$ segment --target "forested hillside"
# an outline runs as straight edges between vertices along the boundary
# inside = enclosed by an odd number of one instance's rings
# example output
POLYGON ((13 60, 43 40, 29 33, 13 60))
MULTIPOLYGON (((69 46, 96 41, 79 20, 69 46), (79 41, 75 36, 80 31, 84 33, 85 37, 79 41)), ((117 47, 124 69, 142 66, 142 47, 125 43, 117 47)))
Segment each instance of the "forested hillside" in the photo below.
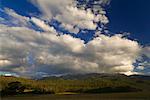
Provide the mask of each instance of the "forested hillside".
POLYGON ((57 77, 56 76, 46 77, 39 80, 27 79, 23 78, 11 77, 0 76, 0 90, 2 95, 22 94, 29 94, 27 93, 36 94, 48 94, 67 93, 105 93, 124 92, 132 92, 145 91, 149 92, 150 88, 150 80, 149 76, 141 76, 139 77, 133 76, 128 77, 128 76, 117 74, 83 74, 85 75, 80 74, 78 75, 68 75, 57 77), (142 79, 141 77, 147 77, 145 78, 142 79))

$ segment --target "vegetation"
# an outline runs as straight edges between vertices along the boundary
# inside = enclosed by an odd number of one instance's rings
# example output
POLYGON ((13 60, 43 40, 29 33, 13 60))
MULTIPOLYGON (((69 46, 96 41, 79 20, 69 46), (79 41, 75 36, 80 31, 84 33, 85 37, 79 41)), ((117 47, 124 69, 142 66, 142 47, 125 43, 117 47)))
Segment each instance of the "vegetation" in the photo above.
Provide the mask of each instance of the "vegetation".
POLYGON ((22 78, 10 77, 0 76, 0 89, 1 95, 5 95, 24 94, 30 94, 28 93, 35 94, 48 94, 67 93, 114 93, 119 92, 117 93, 124 92, 129 92, 148 91, 149 93, 150 88, 149 83, 150 85, 150 80, 144 80, 135 78, 131 78, 123 75, 119 75, 111 76, 113 75, 108 76, 100 75, 79 75, 75 76, 71 76, 53 77, 45 78, 38 80, 34 80, 22 78))
POLYGON ((8 85, 9 86, 5 87, 6 88, 1 91, 2 95, 9 94, 20 94, 24 92, 25 86, 22 85, 21 82, 16 82, 18 81, 14 82, 8 83, 8 85))

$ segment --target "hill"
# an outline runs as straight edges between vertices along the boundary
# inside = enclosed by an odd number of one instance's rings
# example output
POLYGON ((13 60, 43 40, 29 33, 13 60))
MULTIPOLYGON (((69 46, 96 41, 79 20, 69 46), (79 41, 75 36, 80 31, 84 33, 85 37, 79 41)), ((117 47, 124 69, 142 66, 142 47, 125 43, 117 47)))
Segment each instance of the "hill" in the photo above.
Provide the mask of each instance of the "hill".
POLYGON ((36 94, 47 94, 67 93, 65 92, 74 93, 103 93, 128 92, 132 92, 145 91, 149 92, 150 88, 150 76, 144 76, 140 75, 128 76, 120 74, 101 74, 94 73, 90 74, 81 74, 71 75, 55 76, 45 77, 41 79, 37 80, 21 78, 17 77, 10 77, 0 76, 0 81, 1 85, 0 86, 0 90, 2 95, 21 94, 29 94, 27 93, 36 94))

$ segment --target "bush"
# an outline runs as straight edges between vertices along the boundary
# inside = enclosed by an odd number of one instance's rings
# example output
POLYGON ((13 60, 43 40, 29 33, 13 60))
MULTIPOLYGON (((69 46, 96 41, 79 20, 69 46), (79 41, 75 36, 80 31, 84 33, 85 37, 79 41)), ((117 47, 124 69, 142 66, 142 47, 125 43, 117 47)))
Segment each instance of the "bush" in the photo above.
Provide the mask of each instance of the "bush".
POLYGON ((5 90, 4 88, 1 92, 2 95, 11 95, 20 94, 24 92, 25 88, 26 87, 22 85, 21 82, 15 81, 17 82, 12 82, 7 84, 9 85, 6 87, 5 86, 5 90))

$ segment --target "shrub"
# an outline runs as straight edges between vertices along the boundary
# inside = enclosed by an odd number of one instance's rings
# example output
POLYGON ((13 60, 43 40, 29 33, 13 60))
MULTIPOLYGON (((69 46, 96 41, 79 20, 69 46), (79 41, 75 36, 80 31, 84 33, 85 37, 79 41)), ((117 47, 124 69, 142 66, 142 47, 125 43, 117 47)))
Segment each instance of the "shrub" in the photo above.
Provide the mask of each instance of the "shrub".
POLYGON ((20 94, 24 92, 25 88, 26 87, 22 85, 21 82, 15 81, 17 82, 12 82, 8 83, 8 86, 4 88, 1 92, 2 95, 9 95, 20 94))

